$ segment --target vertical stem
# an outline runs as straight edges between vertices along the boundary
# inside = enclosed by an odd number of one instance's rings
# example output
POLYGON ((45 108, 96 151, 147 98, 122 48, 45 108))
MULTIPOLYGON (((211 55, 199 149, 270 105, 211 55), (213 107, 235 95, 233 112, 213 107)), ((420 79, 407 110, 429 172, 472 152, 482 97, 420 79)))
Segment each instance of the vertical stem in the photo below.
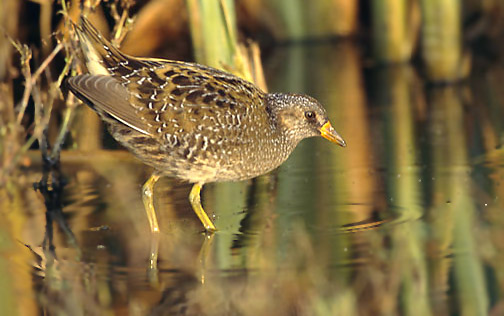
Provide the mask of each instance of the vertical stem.
POLYGON ((229 0, 215 1, 193 0, 186 0, 187 9, 188 8, 192 39, 195 53, 196 61, 213 67, 220 68, 224 65, 232 65, 235 50, 233 40, 236 40, 234 3, 229 0))
POLYGON ((316 1, 305 1, 303 7, 303 13, 307 21, 307 26, 305 30, 306 36, 311 37, 322 37, 343 36, 355 33, 357 25, 358 1, 336 0, 318 0, 316 1))
POLYGON ((422 56, 425 64, 425 68, 428 78, 433 81, 452 81, 462 78, 467 75, 469 68, 468 58, 463 56, 462 51, 462 41, 461 0, 421 0, 422 19, 423 19, 421 36, 422 56))
POLYGON ((407 61, 411 58, 412 38, 410 38, 409 29, 411 27, 408 22, 408 11, 410 7, 408 1, 400 0, 375 0, 371 1, 372 13, 373 51, 375 57, 379 63, 394 63, 407 61))
POLYGON ((280 18, 284 25, 287 39, 298 40, 305 37, 305 20, 303 14, 303 2, 300 0, 281 0, 277 1, 274 1, 272 5, 276 11, 276 15, 280 18))

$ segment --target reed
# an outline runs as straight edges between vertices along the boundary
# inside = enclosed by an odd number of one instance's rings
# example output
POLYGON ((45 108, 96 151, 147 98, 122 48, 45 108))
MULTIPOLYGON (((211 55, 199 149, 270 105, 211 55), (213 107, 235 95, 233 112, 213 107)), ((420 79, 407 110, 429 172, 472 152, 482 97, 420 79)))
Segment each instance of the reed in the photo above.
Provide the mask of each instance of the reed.
POLYGON ((378 63, 397 63, 406 62, 410 60, 416 40, 419 18, 418 7, 415 2, 399 0, 380 0, 376 1, 371 1, 372 34, 372 39, 373 55, 378 63))
POLYGON ((306 39, 339 37, 352 35, 356 33, 357 29, 358 5, 358 1, 334 0, 328 0, 306 1, 297 0, 293 1, 284 0, 274 1, 266 1, 262 0, 258 5, 252 7, 255 11, 251 13, 257 18, 263 20, 274 29, 271 30, 277 39, 281 41, 297 41, 306 39))
POLYGON ((461 0, 421 0, 422 19, 421 34, 421 54, 428 79, 434 82, 452 82, 466 77, 470 70, 470 58, 468 54, 463 52, 462 39, 461 0))
POLYGON ((266 91, 265 81, 262 75, 262 67, 260 63, 259 50, 255 44, 247 45, 239 42, 237 34, 235 6, 233 0, 220 0, 216 1, 194 0, 186 0, 195 58, 197 62, 230 72, 249 81, 253 82, 266 91))
POLYGON ((220 68, 224 65, 233 65, 233 57, 236 52, 236 35, 234 9, 234 2, 229 0, 210 1, 194 0, 186 0, 187 8, 189 15, 190 26, 194 53, 196 61, 213 67, 220 68))
POLYGON ((280 40, 300 40, 306 36, 306 29, 302 4, 303 4, 303 0, 279 0, 277 1, 267 2, 266 6, 267 10, 274 12, 274 26, 280 30, 275 30, 280 40))
POLYGON ((302 4, 303 17, 305 21, 305 36, 309 38, 325 38, 347 36, 355 34, 357 27, 358 5, 358 1, 336 0, 320 0, 316 1, 304 1, 302 4))

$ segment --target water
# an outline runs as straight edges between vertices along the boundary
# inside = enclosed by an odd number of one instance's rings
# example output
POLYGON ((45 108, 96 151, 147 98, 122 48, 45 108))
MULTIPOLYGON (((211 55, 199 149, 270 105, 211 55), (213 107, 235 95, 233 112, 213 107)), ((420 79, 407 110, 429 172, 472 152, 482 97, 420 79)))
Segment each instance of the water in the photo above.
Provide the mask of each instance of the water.
POLYGON ((202 203, 220 230, 213 236, 206 236, 187 199, 190 186, 171 179, 162 179, 155 188, 155 201, 161 228, 158 271, 149 270, 148 261, 152 242, 140 194, 141 186, 151 172, 123 151, 65 152, 62 157, 62 170, 68 182, 62 199, 64 216, 75 237, 75 242, 54 223, 55 259, 41 247, 45 231, 45 209, 41 195, 31 190, 31 183, 41 180, 40 165, 35 164, 24 170, 9 194, 10 205, 22 211, 4 211, 0 232, 0 268, 3 272, 0 303, 13 313, 63 315, 153 314, 160 315, 504 315, 504 275, 502 238, 504 231, 503 201, 504 154, 500 148, 504 128, 501 86, 502 66, 476 72, 465 84, 427 87, 412 66, 406 65, 376 68, 367 67, 353 43, 343 43, 279 48, 266 62, 266 75, 270 91, 289 91, 312 94, 325 105, 334 127, 347 141, 348 147, 343 149, 320 138, 304 140, 284 165, 274 172, 251 181, 205 185, 202 203))

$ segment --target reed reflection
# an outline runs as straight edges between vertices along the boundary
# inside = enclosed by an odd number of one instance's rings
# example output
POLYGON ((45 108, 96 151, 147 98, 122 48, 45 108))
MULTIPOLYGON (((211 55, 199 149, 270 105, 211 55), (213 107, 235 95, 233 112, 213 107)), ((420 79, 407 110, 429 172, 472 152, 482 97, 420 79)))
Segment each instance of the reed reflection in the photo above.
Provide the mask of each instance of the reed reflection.
MULTIPOLYGON (((472 184, 472 167, 468 158, 470 144, 467 138, 466 119, 461 98, 463 87, 452 86, 429 90, 429 100, 431 116, 429 122, 429 134, 431 139, 432 163, 433 168, 432 203, 429 213, 428 221, 432 230, 430 242, 436 255, 431 260, 432 292, 437 293, 443 293, 449 287, 448 282, 449 273, 453 273, 457 295, 460 303, 457 307, 461 314, 472 315, 486 315, 488 311, 488 301, 482 263, 477 252, 477 244, 474 233, 476 210, 471 188, 472 184), (453 262, 445 257, 453 252, 455 254, 453 262)), ((440 311, 448 310, 447 302, 442 302, 437 306, 433 306, 440 311)))

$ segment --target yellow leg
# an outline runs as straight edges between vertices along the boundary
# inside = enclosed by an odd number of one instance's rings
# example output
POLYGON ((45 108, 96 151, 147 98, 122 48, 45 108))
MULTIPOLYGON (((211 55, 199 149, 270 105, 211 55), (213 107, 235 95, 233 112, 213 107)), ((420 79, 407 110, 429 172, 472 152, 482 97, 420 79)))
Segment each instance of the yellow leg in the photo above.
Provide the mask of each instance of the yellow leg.
POLYGON ((192 188, 189 197, 190 202, 194 211, 200 220, 204 227, 208 232, 213 232, 217 230, 214 225, 204 210, 201 204, 200 192, 203 184, 195 183, 192 188))
POLYGON ((145 183, 143 186, 143 192, 142 196, 144 205, 149 222, 151 231, 153 233, 159 233, 159 228, 157 219, 154 207, 153 198, 154 187, 155 183, 159 180, 160 176, 154 172, 149 179, 145 183))

